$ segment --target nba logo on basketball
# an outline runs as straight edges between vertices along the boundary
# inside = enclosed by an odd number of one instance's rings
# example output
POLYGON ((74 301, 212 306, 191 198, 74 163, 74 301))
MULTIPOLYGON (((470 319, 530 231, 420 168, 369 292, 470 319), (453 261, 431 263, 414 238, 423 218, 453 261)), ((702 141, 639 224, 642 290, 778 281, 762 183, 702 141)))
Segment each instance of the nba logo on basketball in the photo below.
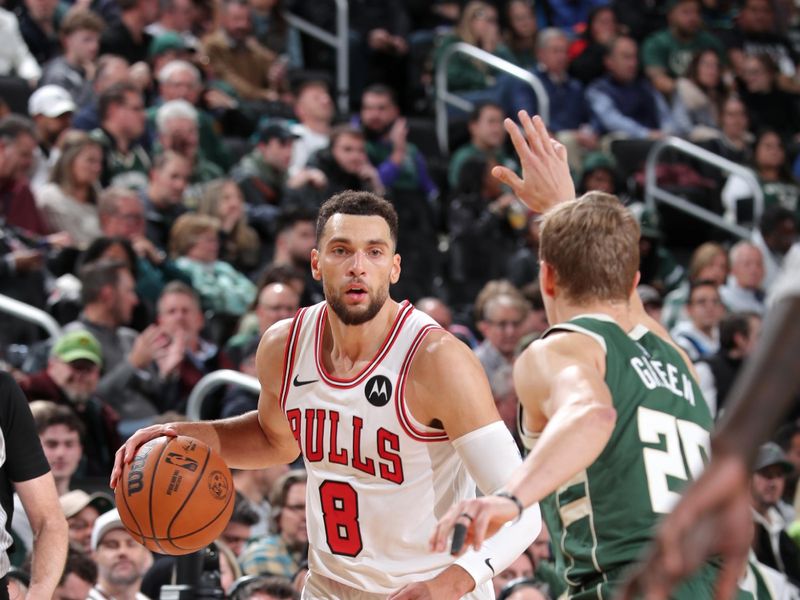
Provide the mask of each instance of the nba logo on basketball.
POLYGON ((365 387, 365 395, 368 402, 374 406, 379 407, 386 405, 390 401, 392 390, 392 386, 390 380, 386 377, 381 375, 377 375, 369 379, 365 387))

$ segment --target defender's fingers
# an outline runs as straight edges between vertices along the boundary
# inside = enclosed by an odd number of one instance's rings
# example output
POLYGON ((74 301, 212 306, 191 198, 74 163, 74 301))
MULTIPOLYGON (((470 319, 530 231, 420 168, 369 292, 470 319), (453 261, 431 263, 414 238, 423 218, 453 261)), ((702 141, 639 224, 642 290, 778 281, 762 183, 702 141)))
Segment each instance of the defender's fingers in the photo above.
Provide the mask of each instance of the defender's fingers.
POLYGON ((535 126, 535 121, 541 121, 540 117, 534 116, 532 119, 525 110, 520 110, 518 114, 519 119, 532 153, 536 157, 540 159, 546 154, 544 146, 545 140, 549 140, 549 136, 542 137, 540 133, 535 126))
POLYGON ((513 171, 506 167, 497 165, 492 168, 491 174, 500 181, 508 186, 516 192, 519 187, 523 185, 523 181, 513 171))

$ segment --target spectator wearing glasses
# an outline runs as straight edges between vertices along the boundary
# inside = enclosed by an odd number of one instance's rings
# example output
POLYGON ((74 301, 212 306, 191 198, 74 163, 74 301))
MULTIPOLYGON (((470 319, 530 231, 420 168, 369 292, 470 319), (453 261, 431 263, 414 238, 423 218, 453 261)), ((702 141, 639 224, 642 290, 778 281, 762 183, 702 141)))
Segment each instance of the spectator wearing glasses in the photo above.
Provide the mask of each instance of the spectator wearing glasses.
POLYGON ((306 526, 306 472, 301 470, 294 470, 287 473, 275 483, 270 500, 271 508, 272 534, 249 545, 241 555, 240 563, 245 574, 250 575, 270 574, 291 578, 307 555, 308 541, 306 526))
POLYGON ((513 285, 503 279, 488 282, 478 295, 475 302, 475 311, 478 329, 483 336, 483 342, 476 348, 475 352, 490 380, 501 367, 512 365, 515 353, 523 333, 522 325, 528 313, 529 308, 523 296, 513 285))
POLYGON ((678 324, 671 332, 672 337, 679 346, 684 349, 693 361, 713 355, 719 348, 719 324, 725 313, 720 297, 720 292, 716 282, 708 280, 692 282, 686 307, 689 319, 678 324))

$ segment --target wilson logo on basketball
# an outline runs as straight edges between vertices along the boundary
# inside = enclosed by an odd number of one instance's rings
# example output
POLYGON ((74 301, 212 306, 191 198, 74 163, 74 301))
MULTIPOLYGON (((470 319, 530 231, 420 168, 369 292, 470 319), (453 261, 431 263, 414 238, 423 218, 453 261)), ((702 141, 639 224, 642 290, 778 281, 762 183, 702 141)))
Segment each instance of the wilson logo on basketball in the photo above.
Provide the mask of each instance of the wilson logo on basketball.
POLYGON ((132 461, 127 481, 127 494, 129 497, 139 492, 143 489, 143 479, 144 477, 143 470, 148 456, 153 447, 153 443, 148 443, 141 448, 132 461))
POLYGON ((226 477, 219 471, 213 471, 208 477, 208 487, 214 497, 219 500, 224 500, 228 495, 228 485, 226 477))
POLYGON ((387 377, 380 375, 376 375, 369 380, 365 387, 365 396, 369 403, 377 407, 385 406, 391 398, 392 388, 391 382, 387 377))
POLYGON ((193 459, 171 451, 166 457, 165 462, 174 465, 192 472, 196 471, 198 467, 197 461, 193 459))

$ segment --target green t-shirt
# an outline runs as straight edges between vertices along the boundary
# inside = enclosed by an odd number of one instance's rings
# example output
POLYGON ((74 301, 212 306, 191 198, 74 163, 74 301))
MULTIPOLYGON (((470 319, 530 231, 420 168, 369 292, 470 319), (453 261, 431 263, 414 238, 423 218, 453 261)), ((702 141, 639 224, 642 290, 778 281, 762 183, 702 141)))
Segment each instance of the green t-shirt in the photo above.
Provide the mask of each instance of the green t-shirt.
POLYGON ((702 50, 711 49, 715 51, 722 61, 724 58, 724 48, 719 39, 707 31, 700 31, 690 41, 682 41, 675 38, 668 28, 650 35, 643 43, 641 50, 641 59, 644 67, 662 67, 671 78, 684 76, 693 56, 702 50))

